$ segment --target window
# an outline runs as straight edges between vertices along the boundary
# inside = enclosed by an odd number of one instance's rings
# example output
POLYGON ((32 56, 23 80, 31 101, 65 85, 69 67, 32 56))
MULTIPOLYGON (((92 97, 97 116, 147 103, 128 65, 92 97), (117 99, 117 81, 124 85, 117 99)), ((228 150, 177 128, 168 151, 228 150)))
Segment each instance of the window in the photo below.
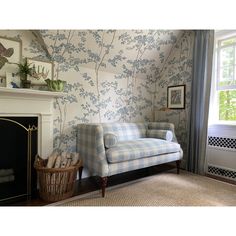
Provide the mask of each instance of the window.
POLYGON ((215 61, 215 78, 214 89, 215 87, 214 96, 214 101, 216 110, 215 115, 216 115, 215 119, 219 121, 236 121, 236 33, 232 36, 222 36, 216 40, 215 61))

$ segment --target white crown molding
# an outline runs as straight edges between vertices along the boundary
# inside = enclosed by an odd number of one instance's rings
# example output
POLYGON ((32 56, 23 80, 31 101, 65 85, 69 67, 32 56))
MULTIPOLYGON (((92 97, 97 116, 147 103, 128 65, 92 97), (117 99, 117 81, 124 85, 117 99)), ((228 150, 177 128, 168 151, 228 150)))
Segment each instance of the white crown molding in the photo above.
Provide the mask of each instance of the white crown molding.
POLYGON ((216 30, 215 32, 215 36, 217 40, 222 39, 220 38, 230 37, 236 35, 236 30, 216 30))

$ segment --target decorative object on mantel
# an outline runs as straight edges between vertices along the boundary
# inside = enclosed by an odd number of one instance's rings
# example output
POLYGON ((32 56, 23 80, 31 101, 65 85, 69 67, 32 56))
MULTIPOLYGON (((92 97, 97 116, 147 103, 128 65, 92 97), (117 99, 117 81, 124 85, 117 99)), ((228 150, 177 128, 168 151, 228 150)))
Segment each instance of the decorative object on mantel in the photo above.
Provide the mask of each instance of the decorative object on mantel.
POLYGON ((58 80, 54 80, 46 79, 45 82, 46 82, 48 87, 50 91, 60 92, 64 90, 64 87, 66 83, 66 81, 58 80))
POLYGON ((22 49, 22 45, 21 41, 16 39, 3 37, 0 37, 0 76, 6 76, 6 72, 16 72, 17 68, 18 67, 14 64, 16 63, 20 63, 21 59, 22 49))
POLYGON ((31 76, 32 76, 33 72, 34 72, 34 68, 29 64, 26 58, 25 58, 22 63, 10 63, 12 64, 16 64, 18 67, 18 72, 15 74, 20 76, 21 84, 22 84, 22 88, 30 88, 31 84, 31 80, 28 80, 28 75, 31 76))
POLYGON ((50 61, 45 61, 27 58, 28 62, 32 64, 33 66, 33 72, 31 76, 32 84, 35 85, 47 85, 49 91, 58 92, 60 92, 64 90, 64 86, 66 83, 66 81, 63 81, 58 79, 54 80, 53 71, 54 63, 50 61))
MULTIPOLYGON (((56 150, 54 150, 51 155, 47 159, 43 159, 36 155, 34 166, 37 171, 39 183, 39 194, 42 199, 49 202, 53 202, 61 200, 68 198, 72 196, 74 192, 77 174, 78 168, 82 174, 82 162, 79 158, 79 154, 77 153, 60 152, 56 150)), ((81 173, 80 176, 81 179, 81 173)))
POLYGON ((49 79, 53 79, 53 62, 49 61, 44 61, 36 59, 28 58, 28 63, 32 64, 33 70, 33 72, 31 76, 32 85, 38 85, 36 86, 43 85, 47 85, 46 81, 44 80, 49 79))
POLYGON ((6 87, 9 88, 20 88, 21 86, 21 81, 19 75, 16 75, 16 73, 8 72, 6 72, 6 87))

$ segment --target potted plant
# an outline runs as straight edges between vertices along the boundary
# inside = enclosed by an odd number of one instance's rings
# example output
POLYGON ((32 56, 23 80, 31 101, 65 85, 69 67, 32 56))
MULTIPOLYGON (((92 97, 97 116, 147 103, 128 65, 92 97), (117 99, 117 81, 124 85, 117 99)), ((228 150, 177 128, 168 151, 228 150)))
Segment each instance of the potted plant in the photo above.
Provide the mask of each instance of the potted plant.
POLYGON ((24 88, 30 88, 31 84, 31 82, 32 81, 28 80, 28 75, 32 76, 34 70, 33 67, 29 66, 32 65, 28 63, 26 57, 23 62, 19 64, 17 62, 16 64, 18 67, 18 72, 16 74, 20 76, 21 81, 23 89, 24 88))

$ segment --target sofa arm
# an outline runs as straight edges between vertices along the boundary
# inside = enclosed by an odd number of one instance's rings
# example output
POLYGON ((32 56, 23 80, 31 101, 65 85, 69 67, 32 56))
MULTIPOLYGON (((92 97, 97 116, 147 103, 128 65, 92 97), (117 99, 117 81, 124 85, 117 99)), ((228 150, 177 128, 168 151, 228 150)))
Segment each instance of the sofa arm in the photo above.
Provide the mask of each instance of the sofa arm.
POLYGON ((175 128, 173 123, 165 122, 149 122, 148 125, 148 129, 164 130, 168 130, 172 131, 173 135, 173 142, 174 142, 178 143, 175 133, 175 128))
POLYGON ((103 177, 108 175, 108 165, 106 157, 104 144, 103 137, 103 129, 101 125, 97 124, 79 124, 78 126, 77 141, 77 150, 79 153, 81 158, 82 158, 84 166, 87 167, 87 168, 92 175, 97 175, 103 177))

